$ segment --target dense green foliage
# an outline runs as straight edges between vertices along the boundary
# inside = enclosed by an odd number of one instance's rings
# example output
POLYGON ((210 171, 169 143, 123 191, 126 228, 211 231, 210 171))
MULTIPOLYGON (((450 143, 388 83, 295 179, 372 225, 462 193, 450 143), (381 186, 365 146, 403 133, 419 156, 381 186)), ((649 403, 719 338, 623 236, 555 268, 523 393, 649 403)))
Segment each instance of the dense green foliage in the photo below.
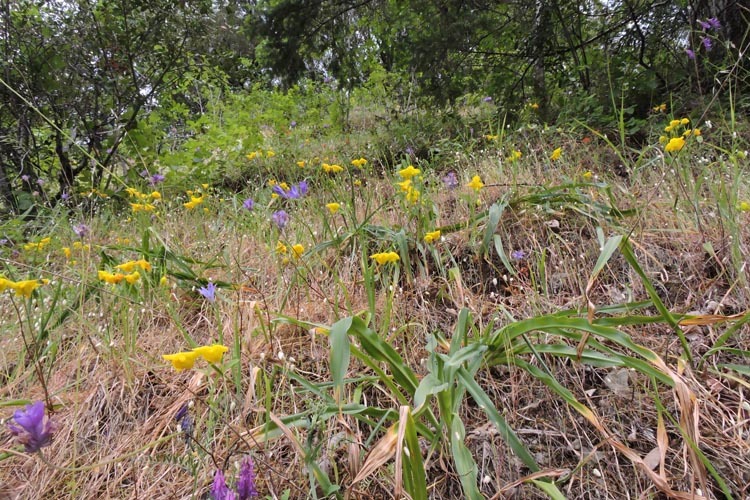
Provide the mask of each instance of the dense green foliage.
MULTIPOLYGON (((215 154, 221 159, 218 173, 235 172, 241 148, 260 142, 263 127, 281 130, 299 119, 326 121, 315 113, 325 110, 333 130, 350 127, 352 104, 371 106, 382 126, 448 129, 439 140, 453 136, 456 104, 493 100, 496 122, 510 124, 526 115, 532 103, 539 123, 569 123, 584 115, 590 127, 624 129, 632 140, 641 142, 650 108, 668 100, 676 111, 703 105, 726 84, 728 75, 745 74, 747 62, 738 57, 746 45, 748 12, 741 2, 663 2, 652 0, 569 2, 542 0, 527 2, 400 0, 331 1, 269 0, 251 3, 190 1, 40 2, 18 0, 4 3, 0 98, 0 194, 6 211, 36 211, 39 199, 52 204, 76 192, 112 188, 119 172, 127 173, 135 151, 152 163, 163 153, 166 166, 191 165, 215 154), (168 149, 185 141, 201 152, 190 159, 174 157, 168 149), (312 106, 294 104, 294 95, 318 95, 312 106), (246 136, 246 143, 228 145, 223 139, 238 134, 246 136), (428 125, 418 115, 428 109, 434 122, 428 125), (280 89, 291 94, 288 99, 272 92, 280 89)), ((437 138, 429 130, 418 144, 401 144, 428 153, 437 138)), ((736 78, 732 101, 744 108, 745 78, 736 78)))

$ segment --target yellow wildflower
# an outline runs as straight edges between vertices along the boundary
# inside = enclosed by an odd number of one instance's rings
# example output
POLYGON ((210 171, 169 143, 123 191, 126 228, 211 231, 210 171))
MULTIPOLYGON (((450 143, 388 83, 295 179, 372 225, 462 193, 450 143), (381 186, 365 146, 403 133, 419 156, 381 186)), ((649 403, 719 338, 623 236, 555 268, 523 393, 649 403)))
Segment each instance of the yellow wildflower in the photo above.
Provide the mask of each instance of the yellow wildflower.
POLYGON ((411 165, 399 171, 398 174, 402 179, 408 180, 420 174, 421 170, 417 169, 411 165))
POLYGON ((136 261, 129 261, 119 265, 115 266, 115 268, 124 272, 129 273, 133 271, 136 267, 140 267, 143 271, 151 271, 152 268, 150 263, 144 259, 140 259, 136 261))
POLYGON ((340 208, 341 204, 334 202, 330 203, 328 203, 325 205, 328 210, 331 214, 335 214, 340 208))
POLYGON ((130 203, 131 208, 134 213, 141 211, 148 212, 153 211, 155 210, 155 206, 149 203, 130 203))
POLYGON ((380 265, 399 261, 401 259, 397 253, 391 251, 391 252, 378 253, 370 255, 370 258, 376 261, 380 265))
POLYGON ((124 276, 125 281, 126 281, 130 284, 135 284, 135 283, 140 277, 140 275, 138 271, 134 271, 134 272, 124 276))
POLYGON ((179 372, 186 369, 191 369, 194 365, 195 361, 198 357, 199 353, 192 351, 190 352, 178 352, 180 353, 162 355, 163 359, 170 362, 175 369, 175 370, 179 372))
POLYGON ((12 289, 15 283, 12 281, 2 277, 0 277, 0 292, 4 292, 7 289, 12 289))
POLYGON ((411 186, 412 182, 410 178, 396 184, 400 186, 401 190, 405 192, 409 192, 409 190, 413 188, 411 186))
POLYGON ((62 250, 66 258, 66 259, 70 259, 72 255, 72 252, 70 248, 68 247, 63 247, 62 250))
POLYGON ((165 275, 161 277, 159 282, 160 286, 168 286, 169 283, 166 275, 165 275))
POLYGON ((246 155, 246 158, 249 160, 253 160, 257 157, 261 156, 262 158, 262 152, 260 151, 254 151, 246 155))
POLYGON ((298 259, 301 257, 305 250, 303 245, 298 243, 298 244, 293 245, 291 248, 292 252, 292 256, 296 259, 298 259))
POLYGON ((676 119, 670 121, 669 126, 670 127, 674 128, 680 125, 682 120, 676 119))
POLYGON ((498 135, 494 135, 488 134, 489 135, 485 135, 485 139, 489 141, 494 141, 498 139, 499 137, 498 135))
POLYGON ((212 363, 217 363, 221 361, 224 353, 228 352, 229 348, 223 345, 219 344, 215 344, 207 346, 202 346, 192 349, 192 352, 204 358, 207 362, 212 363))
POLYGON ((561 157, 562 153, 562 149, 563 148, 559 147, 555 149, 550 157, 551 160, 554 161, 558 160, 561 157))
POLYGON ((662 144, 666 144, 669 140, 670 139, 666 136, 663 135, 659 137, 659 143, 662 144))
POLYGON ((27 251, 33 250, 40 251, 50 244, 51 240, 51 237, 46 237, 35 243, 26 243, 23 248, 27 251))
POLYGON ((425 234, 424 239, 425 243, 431 244, 435 241, 439 240, 439 239, 441 235, 441 231, 439 230, 434 230, 436 231, 429 232, 425 234))
POLYGON ((512 162, 516 161, 522 158, 522 152, 518 150, 513 150, 508 158, 509 161, 512 162))
POLYGON ((358 187, 362 185, 362 181, 359 179, 355 179, 357 180, 354 180, 353 184, 358 187))
POLYGON ((103 270, 98 270, 98 276, 99 280, 104 281, 110 284, 119 284, 125 277, 123 274, 119 273, 114 274, 103 270))
POLYGON ((593 177, 593 173, 590 171, 586 171, 586 172, 582 174, 583 179, 589 181, 587 180, 591 180, 593 177))
POLYGON ((662 103, 662 104, 656 106, 652 108, 652 110, 654 113, 661 112, 666 112, 667 107, 666 103, 662 103))
POLYGON ((409 188, 406 194, 406 200, 414 204, 418 201, 421 193, 417 189, 411 188, 409 188))
POLYGON ((267 150, 269 151, 266 151, 266 156, 267 158, 271 158, 275 156, 277 154, 273 151, 271 150, 267 150))
POLYGON ((533 109, 535 110, 539 109, 539 104, 535 103, 531 103, 529 106, 533 109))
POLYGON ((285 254, 288 252, 288 248, 280 241, 278 241, 275 249, 277 254, 285 254))
POLYGON ((327 173, 337 173, 343 171, 343 167, 339 165, 335 164, 333 164, 323 163, 322 166, 323 170, 327 173))
POLYGON ((743 212, 747 212, 750 211, 750 202, 746 201, 741 201, 738 205, 738 209, 743 212))
POLYGON ((678 122, 682 125, 687 125, 689 123, 689 119, 687 118, 683 118, 678 122))
POLYGON ((304 168, 306 164, 307 163, 303 160, 299 161, 296 162, 296 163, 299 168, 304 168))
POLYGON ((467 187, 469 187, 473 189, 477 192, 478 192, 485 186, 480 177, 481 176, 475 175, 472 179, 467 185, 467 187))
POLYGON ((684 137, 675 137, 670 139, 665 148, 665 152, 677 152, 681 150, 685 145, 685 141, 684 137))
POLYGON ((702 134, 700 129, 697 128, 693 130, 693 135, 696 136, 701 136, 702 134))
POLYGON ((191 201, 183 204, 185 207, 191 210, 198 206, 199 205, 204 202, 205 195, 202 195, 198 197, 194 196, 191 195, 191 201))
POLYGON ((10 288, 14 289, 16 296, 22 296, 26 298, 30 298, 33 291, 37 288, 42 285, 48 284, 50 280, 46 279, 36 280, 25 280, 13 283, 10 283, 10 288))
POLYGON ((367 160, 365 158, 359 157, 361 158, 353 160, 352 159, 351 164, 357 168, 361 168, 365 165, 367 164, 367 160))
POLYGON ((158 191, 154 191, 150 193, 150 197, 155 200, 158 199, 162 199, 161 193, 158 191))

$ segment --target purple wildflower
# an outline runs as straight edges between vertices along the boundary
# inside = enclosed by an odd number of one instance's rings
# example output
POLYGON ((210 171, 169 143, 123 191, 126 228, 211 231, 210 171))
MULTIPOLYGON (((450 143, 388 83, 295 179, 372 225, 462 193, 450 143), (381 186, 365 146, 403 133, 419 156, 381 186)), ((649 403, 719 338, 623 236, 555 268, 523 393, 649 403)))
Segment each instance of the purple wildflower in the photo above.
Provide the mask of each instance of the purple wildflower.
POLYGON ((26 452, 30 453, 38 451, 43 447, 48 446, 51 442, 52 436, 57 428, 56 424, 45 415, 45 406, 43 401, 38 401, 29 405, 22 410, 16 410, 13 417, 14 423, 8 423, 9 430, 19 443, 23 444, 26 452))
POLYGON ((483 102, 484 102, 488 103, 493 101, 493 98, 491 96, 487 96, 483 98, 483 102))
POLYGON ((198 289, 199 294, 203 296, 207 300, 213 303, 217 299, 215 298, 216 286, 213 282, 209 282, 207 286, 198 289))
POLYGON ((710 51, 712 48, 712 42, 710 38, 708 37, 703 37, 701 41, 704 47, 707 51, 710 51))
POLYGON ((526 252, 522 250, 516 250, 511 253, 511 258, 515 260, 520 260, 525 258, 526 256, 526 252))
POLYGON ((83 238, 89 234, 90 230, 90 229, 86 224, 82 223, 75 225, 72 229, 75 234, 80 238, 83 238))
POLYGON ((185 403, 177 412, 175 415, 175 419, 178 423, 179 427, 185 438, 187 444, 190 445, 190 440, 193 434, 193 421, 189 413, 189 404, 185 403))
POLYGON ((21 180, 24 182, 29 182, 30 180, 30 176, 25 174, 23 175, 21 175, 21 180))
POLYGON ((707 30, 711 29, 712 26, 711 25, 709 22, 705 21, 697 20, 698 24, 700 25, 703 30, 707 30))
POLYGON ((413 156, 415 153, 415 149, 411 146, 407 146, 405 149, 405 153, 411 156, 413 156))
POLYGON ((305 181, 303 181, 298 184, 294 184, 286 191, 281 185, 277 184, 272 187, 272 191, 280 197, 284 199, 299 199, 308 193, 308 183, 305 181))
POLYGON ((289 220, 289 216, 287 212, 283 210, 281 210, 273 213, 271 218, 275 225, 281 230, 285 228, 289 220))
POLYGON ((158 173, 154 173, 156 174, 151 175, 149 179, 149 184, 153 186, 154 186, 164 181, 167 178, 163 175, 158 173))
POLYGON ((254 464, 252 458, 248 456, 241 464, 237 485, 237 489, 239 500, 245 500, 259 496, 255 482, 254 464))
POLYGON ((297 122, 293 120, 290 123, 290 128, 293 129, 297 126, 297 122))
POLYGON ((214 476, 214 480, 211 487, 210 492, 211 497, 215 500, 227 500, 231 498, 229 495, 234 493, 229 491, 226 481, 225 476, 221 470, 217 470, 214 476))
POLYGON ((61 195, 61 199, 64 201, 68 200, 70 198, 70 194, 66 191, 64 191, 61 195))
POLYGON ((717 18, 715 17, 708 19, 708 23, 713 29, 717 29, 717 30, 721 28, 721 24, 717 18))
POLYGON ((689 49, 685 49, 685 51, 689 59, 694 60, 695 58, 695 53, 693 50, 689 49))
POLYGON ((41 186, 45 183, 44 179, 38 178, 40 179, 37 179, 36 183, 40 186, 41 186))
POLYGON ((455 172, 451 171, 442 179, 446 187, 451 190, 455 189, 459 186, 459 182, 457 176, 455 172))
POLYGON ((243 203, 243 208, 249 211, 252 211, 254 207, 255 204, 253 199, 251 198, 247 198, 243 203))
POLYGON ((143 169, 139 174, 141 177, 145 178, 149 177, 149 173, 147 169, 143 169))

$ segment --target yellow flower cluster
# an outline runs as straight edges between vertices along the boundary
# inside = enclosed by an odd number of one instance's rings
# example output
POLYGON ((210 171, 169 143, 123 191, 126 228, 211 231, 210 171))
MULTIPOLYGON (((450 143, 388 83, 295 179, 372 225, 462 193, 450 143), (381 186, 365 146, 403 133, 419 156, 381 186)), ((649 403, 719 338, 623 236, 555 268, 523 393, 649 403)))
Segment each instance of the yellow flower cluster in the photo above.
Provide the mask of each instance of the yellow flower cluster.
POLYGON ((559 160, 562 154, 562 149, 561 147, 557 147, 553 152, 550 157, 550 160, 554 161, 559 160))
POLYGON ((695 128, 695 129, 688 128, 690 121, 688 118, 671 120, 664 130, 669 136, 664 135, 659 137, 659 142, 665 145, 665 151, 669 153, 679 152, 686 145, 686 139, 692 136, 698 137, 702 135, 700 129, 695 128), (684 127, 686 129, 681 132, 680 129, 684 127))
POLYGON ((115 273, 111 273, 107 271, 103 270, 98 270, 98 277, 100 280, 110 284, 118 284, 124 281, 130 284, 135 284, 140 278, 140 274, 137 270, 129 274, 115 273))
POLYGON ((518 150, 513 150, 508 158, 509 163, 510 162, 514 162, 522 158, 522 152, 518 150))
POLYGON ((478 193, 485 185, 482 181, 479 175, 475 175, 467 185, 467 187, 469 187, 478 193))
POLYGON ((328 203, 325 205, 329 212, 329 213, 333 214, 337 213, 341 206, 340 203, 334 202, 330 202, 332 203, 328 203))
POLYGON ((45 237, 35 243, 28 243, 24 244, 24 250, 29 251, 41 251, 48 246, 51 242, 51 237, 45 237))
POLYGON ((80 251, 86 253, 90 251, 90 244, 84 244, 78 241, 74 241, 72 247, 72 251, 70 247, 62 247, 62 251, 64 254, 67 260, 70 260, 74 251, 80 251))
POLYGON ((413 186, 413 179, 421 174, 421 170, 409 165, 409 166, 398 171, 398 175, 404 180, 397 183, 401 190, 401 191, 405 193, 405 199, 409 202, 413 204, 417 203, 421 195, 420 191, 413 186))
POLYGON ((322 163, 322 169, 327 173, 336 173, 340 172, 344 170, 342 166, 337 164, 334 164, 322 163))
POLYGON ((364 158, 360 157, 359 159, 352 160, 351 163, 354 166, 361 169, 363 166, 367 164, 367 160, 364 158))
POLYGON ((374 260, 380 265, 388 263, 394 263, 400 260, 399 255, 395 252, 391 251, 389 252, 378 253, 370 255, 370 259, 374 260))
POLYGON ((140 259, 136 261, 129 261, 119 265, 115 266, 115 268, 124 272, 129 273, 133 272, 136 267, 139 267, 146 272, 150 272, 152 268, 151 264, 144 259, 140 259))
POLYGON ((439 240, 441 236, 441 231, 439 230, 434 230, 436 231, 429 232, 425 234, 424 239, 425 243, 430 244, 434 242, 439 240))
MULTIPOLYGON (((282 241, 278 241, 275 249, 277 254, 285 256, 290 255, 294 260, 298 260, 303 254, 305 250, 304 245, 298 243, 290 247, 292 248, 287 247, 282 241)), ((289 262, 289 258, 284 257, 283 262, 285 264, 289 262)))
POLYGON ((197 196, 191 191, 186 192, 190 197, 190 201, 183 204, 187 209, 191 210, 195 208, 204 202, 206 194, 202 193, 198 193, 197 196))
POLYGON ((496 141, 499 139, 499 135, 495 135, 487 134, 486 136, 485 134, 485 139, 489 141, 496 141))
POLYGON ((163 199, 159 191, 153 191, 150 193, 141 193, 138 189, 129 187, 125 190, 131 198, 133 198, 137 201, 129 203, 133 213, 142 212, 150 212, 154 211, 156 207, 153 203, 154 201, 163 199))
MULTIPOLYGON (((257 158, 263 158, 264 154, 265 153, 261 150, 258 150, 251 152, 246 155, 246 158, 251 161, 257 158)), ((275 152, 271 150, 267 150, 264 155, 268 158, 273 158, 276 154, 275 152)))
POLYGON ((655 113, 665 113, 667 109, 667 107, 666 103, 662 103, 662 104, 656 106, 652 108, 652 111, 655 113))
POLYGON ((220 344, 211 344, 213 345, 202 346, 195 348, 190 351, 178 352, 179 353, 161 355, 163 359, 170 362, 177 372, 188 369, 192 369, 196 360, 201 357, 210 363, 217 363, 221 361, 224 353, 228 352, 229 348, 220 344))
POLYGON ((2 277, 0 277, 0 292, 10 289, 14 290, 16 296, 22 296, 26 298, 30 298, 33 291, 41 285, 45 285, 49 283, 49 279, 30 280, 26 280, 15 282, 2 277))

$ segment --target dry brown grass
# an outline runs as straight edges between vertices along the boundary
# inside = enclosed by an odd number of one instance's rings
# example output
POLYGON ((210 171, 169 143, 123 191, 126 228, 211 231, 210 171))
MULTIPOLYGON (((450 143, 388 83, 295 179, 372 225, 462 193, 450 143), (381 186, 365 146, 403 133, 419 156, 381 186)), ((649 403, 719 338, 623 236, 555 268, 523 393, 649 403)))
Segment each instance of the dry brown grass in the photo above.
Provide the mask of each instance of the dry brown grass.
MULTIPOLYGON (((44 455, 52 466, 32 455, 16 454, 0 462, 0 498, 204 498, 214 470, 253 454, 261 492, 277 499, 288 489, 291 499, 312 497, 303 455, 309 444, 320 447, 319 465, 342 485, 350 485, 366 458, 368 434, 352 418, 331 419, 309 429, 287 429, 286 435, 269 441, 255 440, 265 420, 317 408, 289 374, 294 373, 315 383, 330 380, 327 336, 278 318, 282 314, 308 323, 331 324, 341 316, 368 309, 358 254, 330 251, 307 263, 308 277, 302 281, 290 266, 280 266, 265 240, 235 233, 231 227, 207 222, 200 228, 206 238, 196 239, 193 226, 170 220, 161 229, 170 245, 198 258, 222 254, 227 267, 209 271, 214 278, 244 285, 240 291, 223 293, 216 313, 192 293, 175 289, 142 306, 121 306, 118 297, 104 295, 99 303, 87 303, 56 335, 67 338, 47 382, 60 430, 44 455), (240 336, 242 385, 236 386, 230 374, 208 369, 175 374, 158 357, 185 347, 182 329, 199 343, 215 342, 220 328, 227 346, 240 336), (173 418, 178 409, 190 401, 198 445, 187 446, 173 418), (138 315, 133 349, 116 328, 138 315), (99 310, 111 311, 115 317, 89 316, 99 310)), ((480 370, 477 379, 542 467, 558 477, 570 473, 561 489, 570 498, 649 498, 661 496, 654 483, 605 437, 613 435, 642 458, 661 449, 664 470, 653 468, 676 491, 695 491, 700 485, 679 424, 686 411, 673 391, 631 371, 627 393, 615 393, 605 380, 617 370, 590 367, 545 356, 554 377, 599 416, 599 430, 528 373, 513 366, 480 370), (665 418, 662 439, 654 399, 657 395, 676 422, 665 418)), ((522 249, 535 257, 517 278, 510 280, 496 256, 486 261, 475 253, 477 234, 464 231, 446 235, 442 244, 460 272, 460 279, 450 280, 427 267, 395 292, 388 339, 417 374, 424 375, 425 339, 436 330, 450 333, 460 308, 469 307, 480 329, 492 321, 497 325, 566 308, 583 307, 586 280, 599 254, 595 225, 607 225, 557 207, 529 206, 507 211, 498 230, 507 251, 522 249)), ((750 291, 742 288, 729 259, 729 241, 721 226, 704 224, 698 232, 691 213, 669 210, 671 183, 661 184, 665 201, 648 188, 636 189, 604 170, 595 173, 615 183, 623 206, 641 207, 639 218, 624 221, 635 229, 631 241, 641 264, 671 312, 740 314, 750 306, 750 291), (706 254, 705 243, 711 241, 717 257, 706 254)), ((658 325, 622 328, 638 343, 658 353, 693 397, 700 448, 739 499, 750 495, 749 392, 748 379, 722 371, 717 363, 743 361, 730 354, 713 355, 701 371, 688 370, 678 364, 679 342, 669 327, 658 325)), ((481 490, 489 498, 542 498, 540 491, 521 481, 528 473, 478 407, 467 400, 459 413, 468 430, 466 442, 478 465, 481 490)), ((637 276, 620 256, 614 258, 591 292, 597 305, 642 300, 648 297, 637 276)), ((30 365, 18 368, 19 336, 2 338, 2 400, 43 397, 30 365)), ((444 448, 424 454, 431 498, 461 498, 460 483, 444 448)), ((351 498, 394 498, 394 468, 387 464, 351 489, 351 498)), ((450 193, 436 194, 441 225, 466 220, 469 210, 450 193)), ((686 330, 694 355, 702 355, 726 326, 694 326, 686 330)), ((553 183, 558 176, 539 161, 520 173, 517 182, 538 185, 553 183)), ((367 386, 360 397, 369 405, 399 410, 395 401, 376 386, 367 386)), ((498 154, 477 160, 489 183, 507 181, 497 173, 498 154)), ((404 223, 396 209, 378 213, 372 223, 386 225, 404 223)), ((396 192, 386 181, 370 181, 369 188, 381 198, 396 192)), ((742 350, 750 347, 750 331, 746 324, 731 342, 742 350)), ((501 198, 510 187, 487 187, 483 196, 490 201, 501 198)), ((569 176, 591 168, 582 152, 581 163, 571 162, 569 176)), ((709 478, 706 498, 722 498, 713 480, 709 478)), ((8 432, 0 429, 0 449, 12 448, 8 432)), ((741 245, 746 259, 750 234, 744 225, 741 245)), ((383 311, 387 291, 378 290, 377 311, 383 311)), ((353 363, 350 376, 369 374, 353 363)), ((642 186, 661 181, 645 177, 642 186)), ((315 223, 309 233, 323 231, 315 223)))

